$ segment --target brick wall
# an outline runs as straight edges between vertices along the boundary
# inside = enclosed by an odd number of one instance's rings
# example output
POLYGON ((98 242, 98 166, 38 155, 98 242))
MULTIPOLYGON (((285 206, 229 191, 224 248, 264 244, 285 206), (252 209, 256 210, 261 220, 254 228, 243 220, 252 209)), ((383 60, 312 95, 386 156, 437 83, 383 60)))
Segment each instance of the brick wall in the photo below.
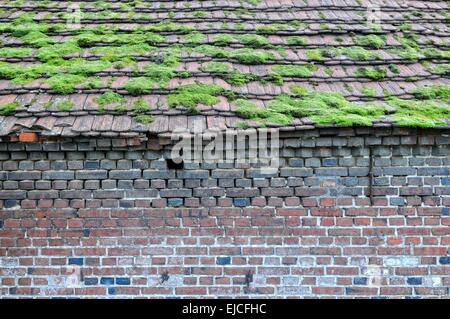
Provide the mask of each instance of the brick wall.
POLYGON ((0 141, 0 294, 4 296, 67 296, 71 295, 111 297, 138 296, 179 296, 318 297, 449 297, 450 273, 450 131, 424 131, 379 128, 375 129, 325 129, 281 134, 281 166, 273 175, 261 175, 257 169, 243 165, 184 163, 184 169, 168 170, 166 159, 171 145, 166 138, 152 139, 139 145, 127 145, 127 140, 79 139, 26 144, 0 141))

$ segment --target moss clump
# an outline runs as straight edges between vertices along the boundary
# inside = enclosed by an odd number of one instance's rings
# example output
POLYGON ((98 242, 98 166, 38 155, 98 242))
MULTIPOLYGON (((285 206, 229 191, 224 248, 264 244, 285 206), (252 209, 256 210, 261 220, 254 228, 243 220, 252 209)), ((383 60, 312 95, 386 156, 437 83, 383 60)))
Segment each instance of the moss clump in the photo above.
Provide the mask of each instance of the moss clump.
POLYGON ((126 82, 124 86, 124 89, 130 94, 135 96, 148 93, 152 90, 156 83, 150 78, 146 77, 136 77, 138 78, 133 78, 126 82))
POLYGON ((14 114, 14 112, 19 106, 20 105, 16 102, 11 102, 13 103, 10 103, 0 106, 0 115, 3 116, 8 116, 14 114))
POLYGON ((98 104, 101 108, 103 108, 108 105, 115 105, 113 104, 120 105, 125 104, 126 100, 123 96, 117 93, 110 91, 104 93, 100 96, 94 98, 94 102, 98 104))
POLYGON ((203 45, 195 48, 195 51, 215 58, 229 58, 234 59, 243 64, 252 65, 263 64, 271 60, 275 60, 275 56, 271 52, 263 51, 258 51, 251 48, 247 48, 239 49, 232 51, 228 51, 218 47, 209 45, 203 45))
POLYGON ((214 74, 226 74, 230 72, 230 67, 227 63, 217 62, 211 62, 201 67, 202 72, 206 72, 214 74))
POLYGON ((190 113, 197 113, 196 106, 200 104, 212 106, 220 102, 219 101, 218 96, 226 94, 225 90, 221 87, 217 85, 209 84, 194 84, 190 85, 183 86, 175 90, 175 92, 168 95, 167 99, 170 107, 186 107, 190 113))
POLYGON ((111 62, 105 61, 87 61, 80 58, 75 58, 77 59, 72 59, 68 61, 65 61, 62 68, 64 72, 72 74, 88 75, 100 72, 112 66, 111 62))
POLYGON ((233 85, 239 86, 244 85, 252 81, 257 79, 257 76, 252 74, 245 74, 240 72, 236 70, 232 70, 228 64, 219 62, 211 62, 201 67, 202 72, 207 72, 213 74, 222 78, 227 82, 233 85))
POLYGON ((361 47, 350 47, 346 48, 335 49, 333 54, 340 56, 344 56, 348 57, 353 60, 360 61, 364 61, 373 60, 378 58, 380 57, 376 54, 365 49, 361 47))
POLYGON ((139 114, 141 115, 134 116, 134 120, 139 123, 142 124, 148 124, 152 123, 154 119, 153 118, 151 115, 139 114))
POLYGON ((361 94, 366 97, 375 97, 377 94, 376 90, 368 87, 366 86, 364 86, 361 90, 361 94))
POLYGON ((60 111, 64 112, 68 112, 72 110, 74 106, 73 102, 65 100, 63 100, 56 104, 56 108, 60 111))
POLYGON ((207 13, 203 11, 195 11, 193 14, 194 17, 199 18, 203 18, 207 16, 207 13))
POLYGON ((264 64, 265 63, 276 58, 275 57, 272 53, 265 51, 257 51, 249 48, 245 48, 243 49, 239 49, 232 52, 231 51, 230 57, 238 61, 243 64, 252 65, 264 64))
POLYGON ((418 99, 423 100, 438 99, 443 101, 448 102, 450 101, 450 86, 448 85, 433 85, 431 86, 418 88, 416 89, 412 92, 414 96, 418 99))
POLYGON ((136 32, 120 34, 114 33, 113 31, 109 31, 103 34, 99 34, 95 32, 91 31, 87 31, 80 34, 74 37, 80 47, 88 47, 93 46, 99 43, 114 44, 125 44, 129 45, 138 44, 146 44, 155 45, 164 42, 165 38, 163 36, 150 32, 136 32))
POLYGON ((220 35, 216 35, 213 40, 214 45, 219 46, 227 46, 232 43, 234 42, 234 37, 228 34, 218 34, 220 35))
POLYGON ((144 114, 149 111, 150 111, 151 107, 144 99, 140 98, 141 99, 136 100, 133 104, 132 110, 134 114, 144 114))
POLYGON ((391 97, 386 100, 388 104, 396 109, 396 113, 392 115, 393 122, 400 126, 415 127, 430 128, 438 126, 447 126, 448 124, 442 120, 450 118, 450 108, 448 105, 444 106, 432 100, 418 101, 405 100, 394 97, 391 97))
POLYGON ((177 75, 175 71, 170 67, 164 65, 154 64, 147 64, 144 68, 144 72, 146 77, 150 79, 155 83, 157 83, 161 86, 166 86, 172 78, 173 78, 177 75))
POLYGON ((298 85, 293 85, 289 86, 290 93, 295 97, 302 97, 308 95, 309 91, 305 88, 298 85))
POLYGON ((74 42, 66 42, 64 43, 51 45, 40 48, 37 52, 37 56, 40 61, 45 62, 58 62, 64 57, 70 54, 73 54, 81 52, 81 48, 74 42))
POLYGON ((11 80, 12 83, 22 85, 28 83, 33 80, 37 79, 45 75, 52 75, 57 73, 58 67, 52 65, 44 64, 36 64, 25 66, 19 64, 9 63, 0 62, 0 78, 5 79, 11 80))
POLYGON ((0 51, 0 57, 9 58, 22 58, 27 57, 31 55, 33 51, 33 49, 27 48, 1 48, 0 51))
POLYGON ((51 77, 46 81, 54 92, 58 94, 69 94, 74 93, 77 85, 82 83, 87 77, 81 75, 67 74, 59 74, 51 77))
POLYGON ((265 47, 269 45, 268 39, 260 35, 251 34, 247 34, 239 37, 240 42, 246 46, 253 48, 258 48, 265 47))
POLYGON ((201 53, 214 58, 226 58, 230 56, 230 52, 218 47, 210 45, 202 45, 200 46, 199 46, 194 49, 196 52, 201 53))
POLYGON ((21 37, 22 42, 25 44, 37 47, 47 46, 47 45, 55 42, 54 40, 45 34, 39 31, 32 31, 21 37))
POLYGON ((225 81, 226 81, 231 84, 237 86, 241 86, 246 84, 257 79, 257 76, 252 74, 245 74, 236 70, 229 73, 224 76, 225 81))
POLYGON ((289 29, 289 25, 285 24, 270 24, 272 25, 260 26, 256 28, 256 32, 257 34, 266 35, 276 34, 278 31, 285 30, 289 29))
POLYGON ((298 36, 292 36, 287 39, 287 44, 291 46, 304 46, 308 43, 307 42, 306 38, 298 36))
POLYGON ((317 69, 317 66, 310 64, 306 65, 274 65, 272 68, 272 72, 282 77, 297 78, 307 78, 312 76, 317 69))
POLYGON ((353 42, 357 45, 361 46, 368 47, 375 49, 379 49, 384 46, 386 42, 385 37, 380 36, 371 34, 372 35, 359 36, 355 36, 357 37, 353 38, 353 42))
POLYGON ((324 57, 322 55, 322 51, 319 49, 315 49, 311 50, 306 50, 305 52, 306 56, 309 61, 323 61, 324 57))
POLYGON ((363 67, 358 69, 355 76, 359 77, 368 78, 375 80, 379 80, 384 79, 387 75, 387 71, 384 69, 380 67, 363 67))
POLYGON ((400 74, 400 70, 398 66, 394 64, 390 64, 388 67, 391 72, 395 74, 400 74))
POLYGON ((334 124, 341 126, 368 126, 372 125, 374 120, 385 114, 386 110, 381 106, 364 106, 354 104, 348 101, 340 93, 309 92, 293 85, 293 88, 295 97, 284 95, 280 95, 268 103, 267 109, 261 109, 252 104, 247 101, 239 101, 236 113, 245 118, 262 121, 263 123, 270 122, 281 124, 288 124, 294 117, 309 117, 315 124, 328 125, 334 124))
POLYGON ((437 49, 438 48, 425 48, 427 49, 423 49, 422 52, 424 55, 426 57, 430 59, 441 60, 446 60, 450 59, 450 51, 448 50, 445 51, 437 49))
POLYGON ((450 64, 440 64, 436 66, 432 69, 432 72, 439 75, 449 76, 450 74, 450 64))
POLYGON ((112 46, 105 46, 92 48, 90 51, 93 55, 101 55, 103 60, 107 60, 113 62, 117 61, 121 61, 125 58, 133 59, 136 56, 144 56, 156 50, 148 44, 133 44, 135 45, 112 46))
POLYGON ((192 45, 196 45, 204 43, 206 40, 206 36, 203 34, 199 32, 193 32, 188 34, 187 34, 184 39, 186 44, 192 45))

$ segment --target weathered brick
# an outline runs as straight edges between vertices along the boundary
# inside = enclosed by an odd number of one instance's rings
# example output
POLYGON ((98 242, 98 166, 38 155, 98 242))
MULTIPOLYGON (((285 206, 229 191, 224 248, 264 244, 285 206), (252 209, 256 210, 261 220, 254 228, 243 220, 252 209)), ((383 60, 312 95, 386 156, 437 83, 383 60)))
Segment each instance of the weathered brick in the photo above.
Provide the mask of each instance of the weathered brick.
POLYGON ((108 177, 108 171, 104 170, 80 170, 75 172, 75 178, 78 179, 82 180, 93 179, 107 179, 108 177))

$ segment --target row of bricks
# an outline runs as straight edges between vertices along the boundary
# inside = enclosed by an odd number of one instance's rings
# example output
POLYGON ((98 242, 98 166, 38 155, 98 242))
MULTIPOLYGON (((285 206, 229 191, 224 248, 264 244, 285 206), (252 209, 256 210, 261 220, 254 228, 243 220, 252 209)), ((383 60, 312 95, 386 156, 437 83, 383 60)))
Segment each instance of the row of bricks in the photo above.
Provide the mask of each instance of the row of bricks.
MULTIPOLYGON (((424 145, 414 146, 379 146, 371 148, 364 147, 360 145, 359 147, 327 147, 307 148, 301 147, 297 148, 289 147, 282 147, 278 149, 279 157, 286 162, 291 158, 307 159, 312 158, 319 159, 331 157, 345 157, 349 156, 358 157, 367 157, 371 154, 375 157, 415 157, 419 156, 436 157, 447 157, 450 153, 450 145, 444 145, 428 146, 424 145)), ((96 150, 88 151, 58 151, 54 152, 25 150, 21 151, 11 149, 7 151, 0 151, 0 160, 13 160, 17 161, 26 160, 110 160, 114 161, 125 160, 143 160, 156 161, 162 158, 170 158, 171 152, 170 148, 161 151, 143 150, 138 151, 128 150, 120 151, 112 150, 100 151, 96 150)), ((239 151, 240 155, 250 159, 250 150, 246 149, 245 151, 239 151)), ((200 152, 195 153, 192 150, 191 155, 196 157, 202 155, 200 152)), ((15 148, 24 144, 10 144, 15 148)), ((263 153, 258 153, 259 157, 263 157, 263 153)), ((223 156, 227 156, 224 151, 223 156)))
MULTIPOLYGON (((337 206, 348 207, 352 207, 356 205, 356 201, 352 198, 321 198, 323 199, 290 197, 285 198, 271 197, 270 198, 258 197, 254 198, 236 198, 232 199, 222 198, 162 198, 150 200, 104 199, 105 200, 95 199, 74 199, 70 200, 66 199, 18 200, 14 199, 4 200, 0 200, 0 208, 9 209, 20 207, 24 209, 44 208, 51 209, 58 209, 71 208, 75 209, 92 208, 144 208, 185 207, 189 208, 210 207, 216 207, 220 202, 229 207, 296 207, 300 206, 305 207, 332 207, 337 206)), ((439 197, 427 197, 422 200, 416 197, 393 197, 388 200, 384 198, 379 199, 375 198, 373 201, 374 206, 399 207, 419 207, 425 204, 430 208, 435 206, 442 215, 448 216, 450 208, 446 207, 450 202, 450 197, 443 198, 439 197)), ((369 205, 369 199, 365 198, 365 205, 369 205)), ((432 213, 436 215, 436 209, 432 213)), ((361 204, 364 201, 358 200, 361 204)))
MULTIPOLYGON (((37 170, 45 171, 48 170, 85 170, 106 169, 111 170, 146 169, 150 168, 167 169, 168 165, 166 160, 153 160, 137 159, 133 160, 125 159, 114 160, 106 159, 95 159, 85 160, 81 159, 73 160, 75 159, 33 160, 15 160, 3 159, 0 163, 0 170, 9 171, 24 170, 22 171, 37 170)), ((370 161, 369 157, 351 156, 351 154, 342 154, 338 157, 330 157, 320 158, 316 157, 302 158, 298 157, 280 158, 280 166, 299 167, 311 168, 340 166, 347 167, 368 167, 370 161)), ((389 156, 379 157, 374 156, 373 161, 375 167, 402 166, 446 166, 450 165, 450 160, 449 156, 437 157, 438 156, 426 157, 389 156)), ((184 163, 183 168, 187 170, 207 169, 234 168, 228 163, 214 163, 206 162, 188 162, 184 163)), ((240 164, 244 168, 250 165, 240 164)), ((239 166, 236 162, 234 167, 239 166)))
MULTIPOLYGON (((355 133, 344 136, 323 136, 317 131, 307 131, 309 132, 296 133, 297 137, 290 137, 280 136, 280 141, 278 145, 288 147, 316 147, 339 146, 357 147, 362 146, 393 145, 450 145, 450 137, 443 134, 433 135, 428 134, 424 135, 409 134, 404 136, 397 136, 393 135, 385 136, 381 136, 381 134, 372 134, 368 136, 353 136, 355 133)), ((85 140, 87 139, 78 138, 70 142, 62 142, 58 143, 50 142, 39 143, 23 145, 16 143, 0 143, 0 150, 21 151, 19 150, 37 151, 41 150, 52 151, 68 151, 81 150, 86 151, 93 150, 97 147, 102 148, 128 147, 124 140, 111 140, 106 138, 85 140)), ((167 144, 166 142, 161 144, 167 144)))
MULTIPOLYGON (((54 180, 104 180, 111 179, 115 180, 164 179, 170 180, 175 179, 199 180, 222 179, 229 180, 251 178, 255 178, 282 177, 274 180, 275 184, 278 180, 281 184, 285 183, 283 178, 296 177, 316 177, 309 180, 314 181, 320 181, 320 178, 341 178, 349 176, 352 177, 367 177, 370 172, 369 168, 360 167, 346 168, 342 167, 330 168, 286 168, 284 167, 275 172, 269 172, 257 169, 241 170, 237 169, 221 170, 189 170, 109 170, 82 170, 72 171, 68 170, 54 171, 0 171, 0 179, 4 181, 54 180)), ((442 179, 442 185, 450 185, 450 167, 387 167, 382 169, 374 167, 372 173, 377 177, 405 176, 422 178, 438 177, 442 179)), ((222 183, 235 183, 231 181, 226 181, 222 183)), ((358 180, 351 180, 353 183, 358 180)))
POLYGON ((6 200, 15 199, 28 199, 32 200, 47 199, 132 199, 175 198, 213 198, 226 196, 230 199, 237 198, 244 198, 250 205, 250 198, 293 197, 308 197, 317 196, 328 197, 335 202, 328 204, 322 204, 325 206, 332 206, 336 205, 336 199, 341 198, 355 196, 366 196, 370 193, 373 196, 393 196, 397 197, 420 196, 446 196, 450 195, 450 186, 435 187, 427 186, 416 186, 406 187, 402 186, 390 187, 386 186, 360 187, 307 187, 303 186, 297 187, 290 186, 268 187, 253 187, 245 188, 235 187, 223 188, 219 187, 177 188, 141 188, 135 189, 131 188, 121 188, 117 189, 115 181, 110 183, 103 183, 107 186, 103 189, 64 189, 60 190, 47 187, 32 190, 14 189, 8 189, 0 190, 0 199, 6 200))
POLYGON ((395 297, 400 298, 406 297, 411 299, 423 296, 448 296, 450 293, 447 288, 432 288, 386 287, 379 288, 373 287, 305 287, 293 286, 281 287, 277 289, 271 286, 264 286, 251 288, 243 287, 201 287, 194 285, 190 287, 144 287, 140 288, 136 287, 115 287, 105 288, 101 287, 81 288, 36 288, 24 287, 4 288, 0 289, 0 295, 18 296, 54 296, 60 298, 71 296, 91 296, 89 297, 112 295, 131 296, 158 296, 162 297, 173 296, 214 296, 218 297, 243 296, 272 296, 277 298, 284 297, 296 297, 315 298, 315 296, 329 297, 344 296, 362 297, 391 298, 395 297))
MULTIPOLYGON (((254 225, 263 226, 278 226, 291 227, 302 226, 304 231, 309 227, 318 230, 317 226, 328 227, 391 227, 400 235, 413 235, 424 234, 425 229, 419 228, 420 225, 429 227, 450 225, 449 214, 440 215, 440 209, 421 210, 422 216, 414 216, 410 213, 403 216, 396 215, 376 216, 368 217, 367 213, 371 215, 377 210, 367 209, 366 216, 358 216, 354 214, 349 214, 344 217, 340 211, 328 211, 329 217, 323 217, 318 210, 309 211, 305 209, 289 208, 274 210, 270 208, 258 210, 250 208, 242 212, 231 209, 228 215, 214 215, 213 209, 210 214, 205 208, 205 213, 197 216, 179 213, 170 215, 170 213, 165 215, 158 210, 146 212, 139 210, 99 211, 97 215, 90 212, 81 211, 77 214, 69 213, 64 215, 49 212, 49 216, 40 213, 37 219, 33 212, 28 216, 23 212, 12 214, 8 211, 0 212, 0 228, 9 229, 45 228, 52 224, 55 230, 67 230, 87 227, 94 228, 105 227, 105 223, 112 227, 138 227, 143 225, 160 226, 177 226, 194 227, 199 226, 207 228, 219 226, 223 227, 230 226, 242 227, 254 225), (403 226, 411 226, 415 228, 407 228, 403 226)), ((386 235, 391 231, 379 228, 380 231, 387 231, 386 235)), ((447 206, 443 210, 448 211, 447 206)))
MULTIPOLYGON (((159 284, 166 287, 181 286, 185 284, 192 285, 195 281, 200 285, 243 285, 243 279, 239 277, 212 277, 202 276, 197 278, 194 276, 185 276, 183 279, 176 275, 176 281, 172 280, 168 274, 167 283, 163 282, 163 278, 154 277, 150 279, 143 277, 83 277, 80 286, 137 286, 146 286, 154 284, 159 284)), ((262 278, 258 280, 258 285, 272 285, 281 284, 284 286, 308 286, 316 284, 320 286, 341 286, 346 285, 367 286, 369 285, 373 287, 369 281, 374 279, 370 277, 332 277, 334 276, 319 277, 313 282, 312 277, 289 276, 265 278, 261 276, 262 278)), ((422 277, 410 276, 406 277, 394 276, 389 276, 389 278, 383 278, 379 284, 381 286, 417 286, 432 287, 441 286, 436 283, 450 284, 450 278, 432 277, 422 277)), ((44 286, 48 285, 51 278, 41 277, 22 277, 18 279, 5 277, 1 280, 2 286, 44 286)), ((57 279, 63 282, 65 278, 62 276, 57 279)), ((255 275, 254 277, 261 275, 255 275)))
MULTIPOLYGON (((44 189, 55 189, 59 190, 68 189, 85 189, 90 190, 101 189, 143 189, 152 188, 156 189, 167 188, 214 188, 218 187, 225 188, 247 188, 256 187, 260 188, 271 187, 292 187, 301 186, 330 188, 344 186, 348 187, 363 186, 368 186, 370 182, 369 177, 362 177, 292 177, 248 178, 242 178, 234 179, 226 178, 216 179, 212 178, 204 179, 139 179, 133 180, 127 179, 117 180, 111 179, 95 180, 12 180, 0 181, 0 189, 6 190, 23 189, 21 190, 44 189)), ((450 177, 396 176, 373 177, 373 185, 379 186, 450 186, 450 177)))

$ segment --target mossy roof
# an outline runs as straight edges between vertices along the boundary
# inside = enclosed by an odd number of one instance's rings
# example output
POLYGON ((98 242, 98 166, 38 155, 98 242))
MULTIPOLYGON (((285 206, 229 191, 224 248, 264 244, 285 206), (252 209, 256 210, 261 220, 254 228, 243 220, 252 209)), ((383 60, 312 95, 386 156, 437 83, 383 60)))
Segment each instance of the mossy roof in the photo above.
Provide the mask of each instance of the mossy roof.
POLYGON ((10 0, 0 2, 0 137, 26 130, 52 136, 133 136, 165 133, 182 128, 190 128, 196 120, 205 128, 279 127, 286 130, 333 126, 368 126, 449 127, 450 120, 450 13, 448 1, 409 1, 407 7, 402 0, 383 1, 378 23, 368 23, 366 1, 279 0, 169 1, 40 1, 10 0))

